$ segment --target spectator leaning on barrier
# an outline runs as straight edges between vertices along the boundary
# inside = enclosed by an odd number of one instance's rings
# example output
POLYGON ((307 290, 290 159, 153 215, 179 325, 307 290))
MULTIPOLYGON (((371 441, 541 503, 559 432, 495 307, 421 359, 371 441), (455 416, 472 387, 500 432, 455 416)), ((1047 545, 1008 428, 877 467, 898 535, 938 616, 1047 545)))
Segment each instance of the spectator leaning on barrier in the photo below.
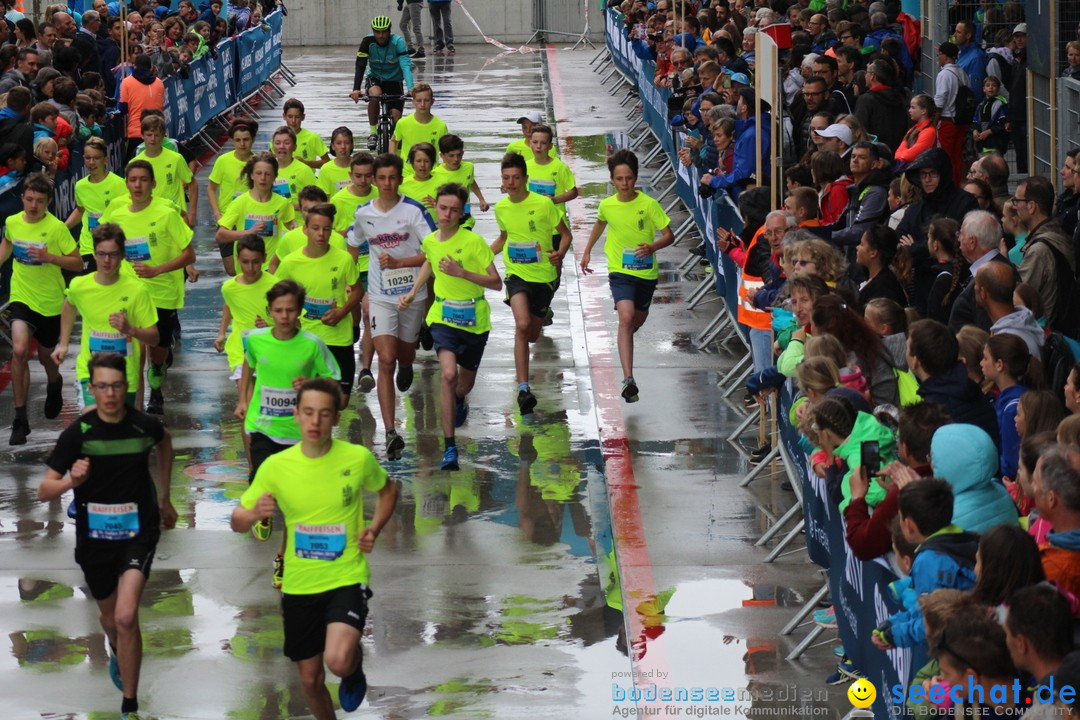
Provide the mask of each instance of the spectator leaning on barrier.
POLYGON ((946 480, 951 487, 954 497, 952 522, 972 532, 983 532, 1002 524, 1016 524, 1017 511, 1007 491, 996 479, 999 463, 999 452, 996 446, 1001 438, 993 438, 980 428, 970 424, 954 422, 943 426, 935 433, 931 447, 931 458, 935 476, 946 480))

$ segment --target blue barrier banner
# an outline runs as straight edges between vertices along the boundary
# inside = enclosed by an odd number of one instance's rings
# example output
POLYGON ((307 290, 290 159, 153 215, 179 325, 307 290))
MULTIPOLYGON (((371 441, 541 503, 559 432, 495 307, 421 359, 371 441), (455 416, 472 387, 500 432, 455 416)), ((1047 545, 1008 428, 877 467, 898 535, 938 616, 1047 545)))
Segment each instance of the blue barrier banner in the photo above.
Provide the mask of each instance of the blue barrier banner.
POLYGON ((256 90, 267 77, 281 65, 282 13, 278 10, 264 18, 264 25, 249 29, 235 37, 236 47, 236 54, 239 59, 239 68, 235 90, 237 97, 245 97, 256 90))

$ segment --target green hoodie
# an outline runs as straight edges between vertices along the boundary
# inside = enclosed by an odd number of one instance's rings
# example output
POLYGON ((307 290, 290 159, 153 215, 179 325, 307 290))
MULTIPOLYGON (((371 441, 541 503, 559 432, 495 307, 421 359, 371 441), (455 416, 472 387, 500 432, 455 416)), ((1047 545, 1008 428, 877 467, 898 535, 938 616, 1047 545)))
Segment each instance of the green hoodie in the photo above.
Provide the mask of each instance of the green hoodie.
MULTIPOLYGON (((851 495, 850 482, 851 475, 861 463, 861 443, 865 441, 878 441, 882 467, 896 460, 896 441, 892 432, 884 426, 871 414, 859 412, 851 433, 844 443, 837 447, 834 453, 845 461, 849 469, 848 473, 844 476, 841 487, 843 498, 839 508, 842 512, 849 504, 851 495)), ((877 505, 886 496, 886 490, 871 479, 865 501, 871 508, 877 505)))

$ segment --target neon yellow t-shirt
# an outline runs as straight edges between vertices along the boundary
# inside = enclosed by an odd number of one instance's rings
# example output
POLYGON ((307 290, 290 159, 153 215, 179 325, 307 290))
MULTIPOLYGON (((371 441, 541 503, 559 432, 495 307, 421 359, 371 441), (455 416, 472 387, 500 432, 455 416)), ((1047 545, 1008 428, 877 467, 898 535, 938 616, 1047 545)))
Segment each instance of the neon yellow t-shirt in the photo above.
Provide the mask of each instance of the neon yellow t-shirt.
MULTIPOLYGON (((546 196, 550 199, 563 194, 576 186, 576 180, 571 170, 560 159, 552 159, 549 163, 542 165, 536 163, 530 151, 530 155, 526 156, 528 175, 528 187, 531 192, 546 196)), ((566 203, 560 203, 555 205, 562 220, 566 220, 566 203)))
MULTIPOLYGON (((308 240, 302 225, 284 233, 277 244, 276 254, 281 262, 289 255, 307 245, 308 240)), ((329 242, 330 247, 347 252, 347 245, 344 235, 332 230, 329 242)))
POLYGON ((338 166, 335 162, 331 161, 323 165, 318 172, 317 179, 318 186, 331 198, 338 192, 351 184, 350 174, 351 170, 350 164, 344 167, 338 166))
POLYGON ((247 231, 262 221, 266 223, 266 227, 260 234, 264 240, 266 248, 266 262, 264 268, 275 254, 280 237, 286 230, 285 226, 296 219, 296 212, 292 204, 288 199, 272 193, 268 201, 261 202, 255 199, 249 191, 237 198, 230 204, 229 208, 222 216, 218 223, 220 227, 236 231, 247 231))
POLYGON ((67 299, 78 311, 82 318, 80 348, 76 361, 77 379, 89 380, 88 363, 93 353, 115 352, 125 356, 126 372, 129 388, 137 388, 140 370, 141 343, 121 334, 110 325, 109 320, 111 313, 125 312, 129 323, 136 328, 146 328, 157 324, 157 312, 146 288, 138 279, 120 272, 115 283, 102 286, 96 279, 95 274, 84 275, 72 279, 67 292, 67 299))
POLYGON ((438 141, 449 132, 444 121, 433 115, 427 123, 420 123, 416 118, 414 113, 403 117, 397 122, 394 132, 394 138, 398 145, 397 152, 405 164, 405 177, 412 175, 412 170, 407 161, 408 153, 413 145, 424 142, 432 144, 438 152, 438 141))
POLYGON ((330 197, 330 203, 334 205, 337 211, 335 215, 334 230, 345 234, 353 223, 356 209, 378 197, 378 190, 372 185, 366 195, 358 196, 348 187, 342 189, 330 197))
MULTIPOLYGON (((447 169, 445 165, 438 166, 433 170, 432 174, 436 181, 436 189, 445 184, 452 183, 456 183, 460 184, 464 187, 471 198, 472 192, 472 187, 475 182, 474 173, 474 166, 472 162, 462 161, 458 169, 454 170, 447 169)), ((464 214, 471 214, 471 203, 467 199, 464 209, 464 214)))
MULTIPOLYGON (((158 266, 176 258, 189 246, 193 237, 193 231, 184 221, 175 205, 167 200, 154 197, 146 208, 138 212, 132 212, 130 204, 122 200, 111 202, 100 222, 115 222, 123 228, 126 236, 125 251, 125 262, 128 266, 121 271, 134 275, 131 263, 144 262, 152 266, 158 266)), ((155 307, 163 309, 178 309, 184 307, 184 269, 179 269, 153 278, 140 279, 147 288, 155 307)))
POLYGON ((656 200, 639 190, 634 200, 627 202, 620 202, 616 194, 604 199, 598 205, 598 219, 608 224, 605 251, 609 273, 619 273, 649 280, 658 280, 658 267, 655 254, 647 258, 637 258, 633 253, 639 244, 653 242, 658 230, 668 227, 670 219, 656 200))
POLYGON ((359 537, 364 528, 363 491, 377 492, 387 483, 387 474, 367 448, 335 439, 327 453, 319 458, 307 458, 298 445, 271 456, 260 467, 252 484, 241 497, 241 505, 251 510, 262 495, 268 492, 274 497, 286 520, 288 538, 285 557, 286 570, 282 592, 289 595, 308 595, 370 581, 370 571, 366 556, 359 548, 359 537))
POLYGON ((328 153, 329 149, 319 135, 303 127, 297 134, 297 147, 295 153, 296 156, 305 160, 313 161, 322 157, 328 153))
MULTIPOLYGON (((534 156, 524 137, 522 137, 509 143, 505 151, 506 154, 514 153, 519 154, 528 159, 534 158, 534 156)), ((549 157, 554 158, 558 157, 557 145, 553 143, 548 152, 549 157)))
POLYGON ((547 198, 531 191, 521 202, 515 203, 507 195, 494 206, 498 228, 507 235, 503 255, 507 275, 513 275, 530 282, 553 282, 556 277, 556 269, 549 259, 548 251, 551 247, 551 239, 561 219, 555 205, 547 198))
POLYGON ((75 184, 75 204, 84 211, 79 241, 79 251, 81 255, 93 254, 93 244, 92 233, 99 223, 101 217, 110 202, 128 194, 124 179, 114 173, 108 172, 101 182, 92 182, 88 176, 81 179, 75 184))
POLYGON ((218 209, 223 214, 234 199, 243 194, 248 189, 241 176, 242 170, 248 162, 238 159, 234 150, 219 156, 215 161, 208 180, 218 185, 218 209))
POLYGON ((222 284, 221 291, 222 297, 230 312, 232 321, 225 345, 229 368, 234 368, 242 364, 244 360, 243 339, 249 331, 256 329, 256 318, 260 316, 267 325, 273 324, 269 313, 266 294, 279 279, 267 272, 263 272, 253 284, 244 284, 240 282, 241 276, 231 277, 222 284))
POLYGON ((424 181, 417 180, 415 175, 407 177, 401 184, 399 190, 401 194, 413 199, 425 207, 430 214, 433 211, 424 203, 424 198, 429 196, 433 198, 436 196, 436 191, 441 184, 438 178, 434 174, 424 181))
POLYGON ((183 212, 187 210, 184 186, 192 180, 193 175, 187 163, 179 153, 163 147, 159 155, 151 158, 144 151, 135 156, 134 160, 145 160, 153 166, 155 183, 154 196, 158 198, 170 200, 183 212))
POLYGON ((485 288, 466 279, 448 275, 439 270, 441 258, 450 257, 460 263, 468 271, 484 275, 494 259, 494 255, 482 237, 471 231, 460 228, 449 240, 441 241, 438 237, 438 232, 430 234, 422 240, 421 249, 434 271, 434 286, 435 298, 425 320, 429 326, 439 323, 477 334, 488 332, 491 328, 489 303, 484 297, 485 288))
POLYGON ((322 322, 322 317, 333 308, 345 306, 348 296, 348 287, 355 285, 359 274, 356 266, 348 252, 330 248, 326 254, 318 258, 311 258, 301 249, 285 257, 276 272, 278 279, 292 279, 301 284, 306 290, 301 326, 303 330, 318 336, 331 346, 351 346, 353 341, 352 323, 345 317, 334 326, 322 322))
POLYGON ((65 283, 60 266, 52 263, 40 263, 29 258, 28 249, 35 246, 53 255, 68 255, 77 248, 75 241, 65 224, 47 211, 40 221, 33 223, 26 222, 23 211, 6 218, 5 237, 13 246, 12 274, 10 284, 10 302, 22 302, 35 312, 47 317, 61 315, 65 293, 65 283))
POLYGON ((310 185, 318 185, 314 172, 310 167, 295 159, 286 167, 280 166, 273 190, 274 193, 289 198, 295 207, 299 207, 299 194, 302 189, 310 185))

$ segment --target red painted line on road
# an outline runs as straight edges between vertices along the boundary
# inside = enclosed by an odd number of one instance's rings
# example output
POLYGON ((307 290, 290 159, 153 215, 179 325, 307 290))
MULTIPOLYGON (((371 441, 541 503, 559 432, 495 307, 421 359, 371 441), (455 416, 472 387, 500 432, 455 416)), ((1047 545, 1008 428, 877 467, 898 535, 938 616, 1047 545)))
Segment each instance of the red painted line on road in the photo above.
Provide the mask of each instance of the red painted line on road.
MULTIPOLYGON (((657 613, 657 589, 642 518, 638 492, 623 412, 621 393, 621 365, 618 360, 615 339, 608 328, 613 312, 606 274, 583 275, 575 267, 564 266, 564 277, 572 273, 576 275, 579 287, 600 437, 608 488, 612 527, 621 582, 635 685, 642 687, 667 684, 658 678, 670 678, 666 645, 661 636, 663 618, 657 613)), ((546 48, 553 105, 559 130, 572 128, 572 112, 565 99, 558 63, 558 51, 550 45, 546 48)), ((583 249, 592 223, 585 217, 583 200, 575 200, 569 205, 573 210, 572 229, 576 238, 575 255, 583 249)), ((580 164, 572 143, 565 141, 570 132, 559 132, 564 143, 562 159, 578 174, 580 164)))

